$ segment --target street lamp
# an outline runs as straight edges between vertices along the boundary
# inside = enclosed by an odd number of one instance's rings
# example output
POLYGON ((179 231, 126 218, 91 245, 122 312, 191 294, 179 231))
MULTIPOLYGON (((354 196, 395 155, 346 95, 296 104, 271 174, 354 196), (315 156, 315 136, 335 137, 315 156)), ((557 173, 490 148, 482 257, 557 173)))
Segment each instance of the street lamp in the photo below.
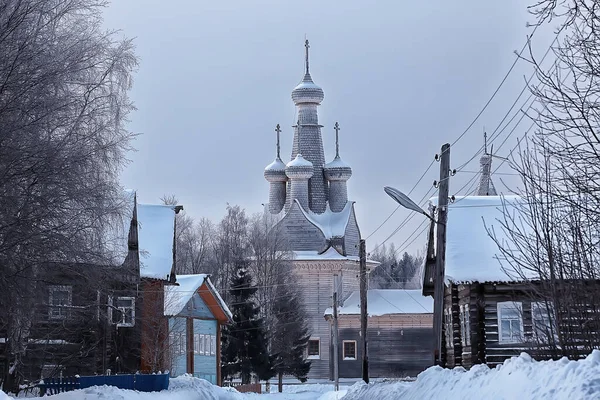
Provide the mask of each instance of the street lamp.
POLYGON ((436 266, 434 274, 434 311, 433 315, 434 335, 434 358, 437 365, 442 365, 442 336, 443 309, 444 301, 444 266, 446 233, 447 203, 447 190, 445 191, 444 204, 441 204, 440 212, 438 214, 438 220, 436 220, 406 195, 393 187, 385 186, 384 191, 400 205, 408 209, 424 215, 437 225, 436 258, 436 266))
POLYGON ((437 223, 428 213, 419 206, 411 199, 406 195, 395 188, 389 186, 385 186, 384 191, 393 199, 400 205, 408 209, 424 215, 432 221, 437 223))

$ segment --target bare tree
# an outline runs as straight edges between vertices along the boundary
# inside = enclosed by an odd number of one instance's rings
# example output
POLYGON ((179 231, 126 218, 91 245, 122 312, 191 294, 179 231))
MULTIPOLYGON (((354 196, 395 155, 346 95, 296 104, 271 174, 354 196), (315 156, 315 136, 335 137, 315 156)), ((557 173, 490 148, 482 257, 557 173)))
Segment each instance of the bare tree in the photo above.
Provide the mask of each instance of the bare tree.
MULTIPOLYGON (((561 40, 553 49, 556 61, 550 69, 544 67, 532 54, 530 59, 539 81, 530 88, 537 102, 529 114, 537 126, 535 137, 520 146, 518 155, 510 161, 521 177, 521 185, 516 191, 523 200, 504 204, 503 232, 490 232, 499 245, 506 268, 516 279, 528 282, 533 304, 541 304, 544 323, 538 323, 543 332, 532 332, 531 339, 538 349, 548 355, 578 357, 600 346, 600 288, 597 283, 600 276, 600 249, 598 241, 600 237, 600 135, 599 128, 600 79, 600 5, 594 1, 572 0, 561 2, 542 0, 530 8, 540 24, 551 20, 558 21, 561 40)), ((537 318, 532 305, 532 319, 537 318)))
POLYGON ((48 262, 93 262, 103 264, 115 261, 107 256, 104 233, 109 225, 116 223, 123 205, 118 179, 132 135, 125 128, 126 117, 133 107, 127 95, 131 82, 131 74, 137 63, 130 40, 116 40, 113 32, 103 32, 101 28, 101 11, 104 3, 91 0, 7 0, 0 5, 0 176, 0 301, 3 305, 0 311, 0 331, 6 335, 5 356, 11 362, 2 375, 5 388, 15 385, 34 317, 32 313, 36 278, 40 267, 48 262))

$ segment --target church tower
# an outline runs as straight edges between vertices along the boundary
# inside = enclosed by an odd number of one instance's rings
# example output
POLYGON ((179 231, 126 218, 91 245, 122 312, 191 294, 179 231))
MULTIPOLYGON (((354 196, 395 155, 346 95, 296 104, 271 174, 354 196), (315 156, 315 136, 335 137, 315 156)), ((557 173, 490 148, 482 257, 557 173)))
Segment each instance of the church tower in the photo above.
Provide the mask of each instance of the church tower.
MULTIPOLYGON (((323 126, 319 124, 317 108, 324 99, 324 91, 314 83, 309 71, 309 41, 305 40, 305 74, 303 80, 293 89, 291 97, 296 106, 298 119, 294 129, 294 136, 291 157, 293 161, 299 153, 306 160, 313 164, 313 173, 308 182, 308 208, 312 211, 319 214, 325 212, 327 199, 327 184, 324 173, 324 151, 321 130, 323 126)), ((294 201, 290 195, 287 202, 294 201)))
MULTIPOLYGON (((339 123, 334 124, 336 149, 334 159, 326 165, 321 128, 318 118, 318 108, 324 98, 323 90, 313 82, 309 69, 309 43, 305 40, 305 69, 302 81, 293 89, 291 97, 296 107, 297 122, 293 127, 293 139, 291 156, 287 163, 280 158, 279 136, 281 129, 277 124, 277 152, 275 160, 264 169, 264 177, 269 183, 269 204, 264 208, 276 221, 276 234, 285 236, 285 251, 290 251, 291 263, 298 280, 309 321, 310 336, 307 356, 311 361, 310 378, 327 379, 332 367, 329 351, 331 344, 331 327, 324 317, 324 311, 332 306, 332 292, 335 284, 340 304, 359 287, 358 274, 358 246, 360 239, 360 232, 356 218, 353 200, 349 200, 347 183, 352 175, 352 168, 340 157, 339 140, 339 123)), ((368 269, 377 264, 367 262, 368 269)))

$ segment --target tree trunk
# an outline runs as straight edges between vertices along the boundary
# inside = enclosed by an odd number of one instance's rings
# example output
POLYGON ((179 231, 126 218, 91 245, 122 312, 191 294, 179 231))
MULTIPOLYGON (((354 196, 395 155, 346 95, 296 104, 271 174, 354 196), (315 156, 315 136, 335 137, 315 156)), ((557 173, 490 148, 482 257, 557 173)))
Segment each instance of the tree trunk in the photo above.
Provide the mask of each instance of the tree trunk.
POLYGON ((280 372, 278 374, 278 392, 281 393, 282 393, 283 383, 283 374, 284 373, 280 372))

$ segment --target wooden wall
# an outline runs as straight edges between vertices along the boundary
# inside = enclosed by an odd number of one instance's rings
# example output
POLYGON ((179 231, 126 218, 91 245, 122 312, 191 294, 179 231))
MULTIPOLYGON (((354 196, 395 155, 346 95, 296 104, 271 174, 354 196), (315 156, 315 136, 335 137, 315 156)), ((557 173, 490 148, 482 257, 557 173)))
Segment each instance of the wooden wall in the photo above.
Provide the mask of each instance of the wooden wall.
MULTIPOLYGON (((420 372, 433 365, 433 314, 396 314, 392 315, 373 317, 368 318, 367 339, 368 343, 370 376, 374 378, 383 377, 394 377, 415 376, 420 372)), ((361 362, 362 354, 360 347, 360 320, 358 315, 339 317, 339 369, 341 378, 357 378, 361 377, 362 366, 361 362), (343 360, 343 340, 355 340, 357 344, 357 360, 343 360)))

